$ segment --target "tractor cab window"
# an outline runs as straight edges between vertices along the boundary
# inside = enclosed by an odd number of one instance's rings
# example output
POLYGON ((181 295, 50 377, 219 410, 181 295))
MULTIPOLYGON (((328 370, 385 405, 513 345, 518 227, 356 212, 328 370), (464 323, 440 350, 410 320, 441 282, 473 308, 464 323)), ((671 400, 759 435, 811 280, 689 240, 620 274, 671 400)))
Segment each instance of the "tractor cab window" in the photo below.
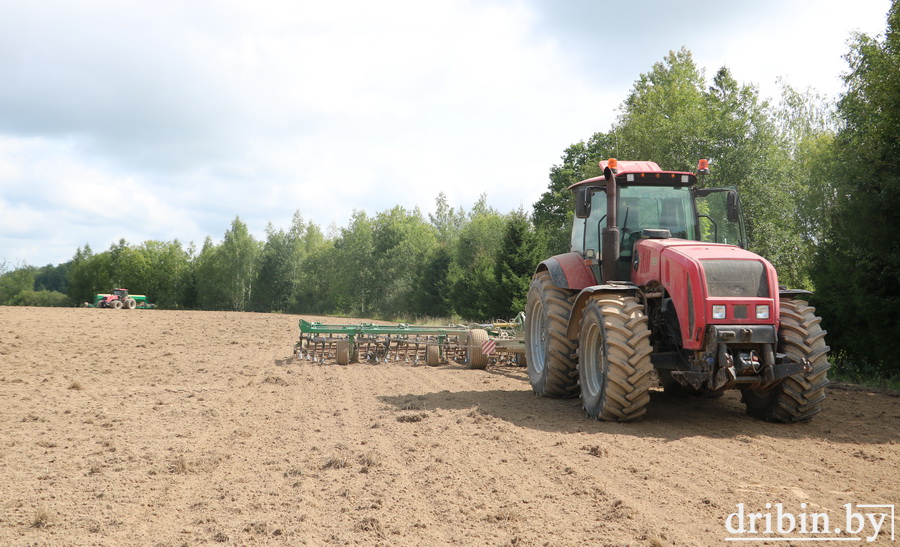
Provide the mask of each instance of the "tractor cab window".
MULTIPOLYGON (((639 186, 627 186, 621 185, 619 189, 618 223, 620 228, 621 240, 620 256, 630 261, 634 244, 640 237, 643 229, 668 229, 674 237, 697 240, 690 191, 687 187, 639 186)), ((591 258, 600 259, 602 252, 601 245, 602 241, 601 234, 606 222, 607 206, 605 188, 592 189, 590 215, 585 219, 575 219, 575 226, 572 232, 571 249, 591 258)))
POLYGON ((605 223, 607 206, 605 191, 601 188, 590 188, 591 207, 589 216, 584 219, 575 218, 575 225, 572 231, 571 250, 580 253, 587 258, 600 259, 600 233, 605 223))
POLYGON ((696 239, 690 192, 689 187, 639 186, 634 186, 621 186, 620 191, 618 218, 621 235, 621 256, 631 258, 634 244, 641 236, 642 229, 668 229, 673 237, 685 239, 696 239))
POLYGON ((737 190, 733 187, 719 188, 695 189, 695 196, 700 232, 700 240, 706 242, 712 242, 729 244, 747 248, 747 242, 737 190))

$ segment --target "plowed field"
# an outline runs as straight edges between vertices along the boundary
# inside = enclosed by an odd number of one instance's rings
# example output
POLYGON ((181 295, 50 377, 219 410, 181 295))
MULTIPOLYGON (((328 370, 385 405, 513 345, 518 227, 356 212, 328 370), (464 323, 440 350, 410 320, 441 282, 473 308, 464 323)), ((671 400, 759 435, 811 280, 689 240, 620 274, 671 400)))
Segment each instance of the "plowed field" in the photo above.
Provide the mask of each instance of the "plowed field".
MULTIPOLYGON (((900 397, 840 384, 831 388, 823 411, 810 424, 769 424, 748 418, 736 392, 717 399, 674 397, 655 390, 644 420, 629 425, 586 420, 577 400, 541 399, 532 394, 524 369, 503 365, 475 371, 455 363, 432 367, 396 363, 337 365, 299 361, 292 356, 300 316, 151 310, 0 308, 0 544, 136 544, 446 545, 721 545, 726 538, 845 537, 846 505, 900 503, 900 397), (799 519, 802 512, 829 515, 831 533, 786 533, 750 534, 746 514, 739 533, 738 509, 777 517, 776 504, 799 519)), ((888 516, 875 540, 890 544, 890 526, 900 527, 888 516)), ((859 537, 874 534, 868 520, 859 537)))

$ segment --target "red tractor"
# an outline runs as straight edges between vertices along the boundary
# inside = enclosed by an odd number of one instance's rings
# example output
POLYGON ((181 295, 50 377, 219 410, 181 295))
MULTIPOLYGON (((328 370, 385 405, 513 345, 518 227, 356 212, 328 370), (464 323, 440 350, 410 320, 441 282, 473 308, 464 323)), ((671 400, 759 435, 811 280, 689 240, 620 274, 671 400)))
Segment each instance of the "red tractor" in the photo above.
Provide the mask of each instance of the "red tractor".
POLYGON ((820 321, 805 299, 811 292, 780 287, 775 269, 767 260, 747 250, 738 192, 733 188, 697 188, 697 176, 709 173, 707 160, 701 160, 697 173, 663 171, 652 161, 600 161, 604 174, 572 185, 576 200, 570 252, 545 259, 536 270, 527 297, 525 339, 528 374, 535 394, 551 397, 581 396, 587 415, 600 420, 631 421, 645 414, 654 370, 665 391, 715 397, 730 389, 740 389, 748 414, 767 421, 806 422, 821 409, 827 383, 828 351, 820 321))
POLYGON ((136 299, 130 296, 127 289, 121 288, 117 288, 110 294, 97 295, 96 307, 103 308, 124 309, 134 309, 137 307, 137 303, 136 299))

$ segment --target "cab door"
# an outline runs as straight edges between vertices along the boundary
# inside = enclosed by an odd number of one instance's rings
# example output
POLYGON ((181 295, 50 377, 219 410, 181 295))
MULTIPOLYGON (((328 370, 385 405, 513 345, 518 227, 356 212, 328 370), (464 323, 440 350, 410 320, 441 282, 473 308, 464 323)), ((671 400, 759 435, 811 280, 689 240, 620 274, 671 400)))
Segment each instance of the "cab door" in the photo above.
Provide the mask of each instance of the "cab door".
POLYGON ((747 240, 738 191, 735 187, 693 189, 693 193, 697 215, 697 227, 700 241, 730 244, 747 249, 747 240))

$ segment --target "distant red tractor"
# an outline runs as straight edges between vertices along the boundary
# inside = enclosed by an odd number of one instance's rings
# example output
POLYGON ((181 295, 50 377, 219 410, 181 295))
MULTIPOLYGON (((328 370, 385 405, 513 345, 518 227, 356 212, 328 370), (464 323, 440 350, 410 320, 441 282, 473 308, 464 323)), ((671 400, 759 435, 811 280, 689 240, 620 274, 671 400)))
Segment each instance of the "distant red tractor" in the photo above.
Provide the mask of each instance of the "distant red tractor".
MULTIPOLYGON (((605 175, 573 184, 576 201, 570 252, 547 259, 538 266, 528 293, 525 324, 526 365, 534 392, 544 397, 570 397, 580 395, 588 416, 601 420, 632 421, 645 414, 653 370, 667 393, 680 392, 714 398, 729 389, 739 389, 749 414, 761 419, 784 422, 807 421, 822 408, 829 365, 821 321, 804 299, 811 293, 779 287, 776 269, 765 259, 747 250, 738 194, 734 188, 698 188, 697 173, 662 171, 655 162, 607 160, 599 163, 605 175)), ((701 159, 698 174, 708 174, 708 164, 701 159)))
POLYGON ((99 294, 95 296, 95 307, 102 308, 123 309, 136 309, 140 303, 146 306, 146 296, 142 295, 129 295, 127 289, 121 288, 115 288, 111 294, 99 294))

